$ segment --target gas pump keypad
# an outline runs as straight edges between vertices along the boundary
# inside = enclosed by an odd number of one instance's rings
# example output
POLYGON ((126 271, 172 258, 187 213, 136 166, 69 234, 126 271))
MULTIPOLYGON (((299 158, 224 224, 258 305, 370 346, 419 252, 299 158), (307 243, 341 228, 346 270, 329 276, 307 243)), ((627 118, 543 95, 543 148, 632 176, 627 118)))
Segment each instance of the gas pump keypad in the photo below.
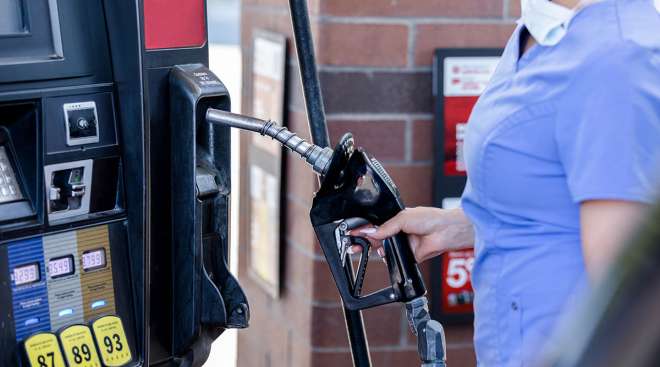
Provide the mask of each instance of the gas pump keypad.
POLYGON ((0 145, 0 203, 9 202, 24 199, 19 188, 15 173, 10 161, 5 147, 0 145))
POLYGON ((69 103, 63 105, 65 121, 67 145, 70 146, 95 143, 99 143, 98 117, 96 103, 92 101, 87 102, 69 103))

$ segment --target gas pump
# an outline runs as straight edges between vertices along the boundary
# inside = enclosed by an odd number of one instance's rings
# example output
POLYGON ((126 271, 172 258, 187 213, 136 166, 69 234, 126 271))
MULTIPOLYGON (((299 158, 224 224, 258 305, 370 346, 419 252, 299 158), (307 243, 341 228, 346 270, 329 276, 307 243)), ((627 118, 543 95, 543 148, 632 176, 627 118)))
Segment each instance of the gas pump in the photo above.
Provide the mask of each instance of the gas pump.
POLYGON ((224 87, 203 65, 208 63, 205 1, 145 0, 15 0, 0 2, 0 366, 40 367, 135 366, 200 366, 206 359, 212 341, 228 327, 247 327, 250 309, 239 285, 227 270, 227 228, 229 184, 229 141, 226 129, 198 128, 201 108, 229 109, 229 95, 224 87))

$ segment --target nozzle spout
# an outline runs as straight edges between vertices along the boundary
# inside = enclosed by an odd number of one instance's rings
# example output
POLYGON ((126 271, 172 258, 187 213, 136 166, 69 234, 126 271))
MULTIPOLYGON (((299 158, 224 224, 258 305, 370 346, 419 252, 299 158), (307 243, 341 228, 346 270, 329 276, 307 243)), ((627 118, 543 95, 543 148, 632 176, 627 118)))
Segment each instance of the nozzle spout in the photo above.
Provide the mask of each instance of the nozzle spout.
POLYGON ((272 121, 266 121, 251 117, 232 113, 220 110, 209 108, 206 114, 206 118, 208 122, 224 126, 237 128, 255 132, 272 138, 291 150, 297 153, 313 167, 314 171, 323 176, 327 173, 333 152, 330 148, 322 148, 316 145, 310 143, 299 137, 294 133, 272 121))

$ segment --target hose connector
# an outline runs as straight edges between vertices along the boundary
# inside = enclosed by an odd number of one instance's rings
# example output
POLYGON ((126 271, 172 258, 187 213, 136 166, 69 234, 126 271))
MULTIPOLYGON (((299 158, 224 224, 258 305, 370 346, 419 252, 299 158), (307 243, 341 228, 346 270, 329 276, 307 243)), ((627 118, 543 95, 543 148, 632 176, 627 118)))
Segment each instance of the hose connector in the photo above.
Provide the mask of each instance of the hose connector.
POLYGON ((284 127, 272 121, 267 121, 247 116, 236 114, 230 112, 209 108, 206 114, 206 119, 210 123, 256 132, 262 135, 270 137, 289 149, 297 153, 311 165, 314 171, 323 176, 327 173, 333 154, 333 150, 329 148, 322 148, 306 141, 284 127))

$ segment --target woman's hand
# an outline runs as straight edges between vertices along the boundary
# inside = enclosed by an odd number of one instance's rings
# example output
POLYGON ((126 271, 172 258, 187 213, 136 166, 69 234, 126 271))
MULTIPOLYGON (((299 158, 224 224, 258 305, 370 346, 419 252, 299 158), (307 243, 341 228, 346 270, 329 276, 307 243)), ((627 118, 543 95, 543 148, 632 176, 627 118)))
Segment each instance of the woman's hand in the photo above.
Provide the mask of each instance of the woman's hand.
MULTIPOLYGON (((369 238, 379 254, 383 257, 382 240, 401 232, 408 234, 411 248, 418 262, 422 262, 449 250, 471 247, 474 242, 474 234, 473 225, 465 215, 462 209, 442 209, 430 207, 417 207, 415 208, 405 209, 378 228, 364 228, 352 231, 356 234, 360 234, 369 238)), ((353 246, 350 251, 356 253, 362 249, 358 246, 353 246)))

